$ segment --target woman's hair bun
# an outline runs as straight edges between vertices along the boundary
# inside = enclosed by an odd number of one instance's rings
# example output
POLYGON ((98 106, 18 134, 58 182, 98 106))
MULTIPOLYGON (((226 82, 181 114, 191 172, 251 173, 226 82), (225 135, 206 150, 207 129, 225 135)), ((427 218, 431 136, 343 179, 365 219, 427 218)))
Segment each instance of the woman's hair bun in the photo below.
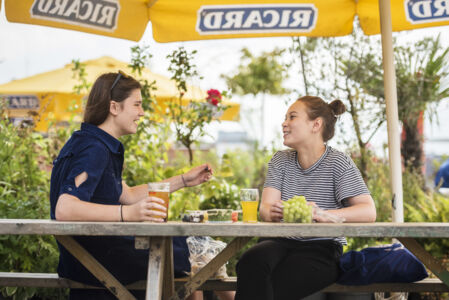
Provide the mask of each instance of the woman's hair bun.
POLYGON ((338 99, 337 99, 335 100, 334 100, 330 103, 329 104, 330 109, 331 109, 335 116, 337 116, 343 114, 346 110, 346 108, 342 101, 338 99))

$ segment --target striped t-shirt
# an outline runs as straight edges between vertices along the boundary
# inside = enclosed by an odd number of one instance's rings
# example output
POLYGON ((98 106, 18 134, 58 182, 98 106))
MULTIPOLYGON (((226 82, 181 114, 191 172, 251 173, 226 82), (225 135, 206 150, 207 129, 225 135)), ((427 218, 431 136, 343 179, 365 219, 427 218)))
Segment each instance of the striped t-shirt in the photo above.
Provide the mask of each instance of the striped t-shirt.
MULTIPOLYGON (((298 153, 294 150, 286 150, 277 152, 268 164, 268 171, 264 187, 271 187, 281 191, 281 200, 286 201, 294 196, 304 195, 307 201, 314 201, 322 210, 337 209, 345 206, 345 199, 359 195, 366 194, 370 194, 357 167, 348 155, 336 150, 329 146, 326 146, 325 152, 316 163, 304 170, 300 165, 297 158, 298 153)), ((346 239, 342 237, 337 237, 333 239, 343 244, 346 244, 346 239)), ((291 237, 298 240, 325 239, 323 238, 311 238, 291 237)))

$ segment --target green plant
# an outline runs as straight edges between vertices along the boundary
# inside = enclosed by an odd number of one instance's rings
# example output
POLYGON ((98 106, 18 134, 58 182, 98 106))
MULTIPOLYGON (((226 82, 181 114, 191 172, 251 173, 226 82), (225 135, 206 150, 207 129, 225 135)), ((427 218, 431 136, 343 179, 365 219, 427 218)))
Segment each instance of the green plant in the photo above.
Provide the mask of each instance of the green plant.
MULTIPOLYGON (((0 218, 18 219, 22 218, 37 219, 49 219, 49 173, 44 169, 48 160, 45 139, 39 134, 32 132, 31 128, 14 127, 4 113, 0 103, 0 139, 2 143, 0 150, 0 218)), ((18 272, 55 272, 58 258, 58 250, 54 239, 50 236, 0 236, 0 271, 7 272, 13 271, 18 272)), ((35 295, 43 296, 56 295, 62 296, 66 291, 62 290, 54 291, 31 288, 13 288, 1 288, 1 293, 5 296, 10 296, 14 299, 27 299, 35 295)))
POLYGON ((145 114, 139 124, 136 134, 128 135, 120 138, 126 150, 125 155, 125 166, 123 172, 123 177, 128 185, 132 186, 141 184, 145 182, 151 182, 158 181, 173 176, 175 171, 166 164, 168 160, 167 151, 170 145, 167 141, 170 135, 169 126, 165 119, 154 114, 157 109, 157 101, 154 93, 157 89, 157 81, 150 82, 146 79, 141 77, 143 70, 152 56, 149 52, 149 46, 140 47, 136 46, 131 48, 132 56, 130 67, 133 71, 133 76, 140 82, 143 104, 142 104, 145 114))
POLYGON ((268 150, 260 150, 255 143, 249 151, 242 151, 240 150, 230 151, 226 154, 228 163, 232 177, 227 178, 227 180, 242 188, 258 188, 260 192, 262 192, 266 174, 268 162, 269 162, 275 151, 274 149, 268 150))
POLYGON ((78 60, 73 59, 72 62, 73 66, 71 70, 72 70, 73 73, 72 78, 76 79, 79 83, 73 87, 74 92, 77 94, 87 93, 92 85, 92 83, 89 83, 86 78, 87 74, 85 69, 86 65, 78 60))
MULTIPOLYGON (((186 147, 188 151, 190 165, 192 165, 194 159, 193 156, 192 146, 198 139, 206 134, 205 129, 205 125, 209 123, 213 120, 214 115, 223 111, 228 107, 222 103, 222 94, 216 90, 209 90, 208 95, 205 102, 191 101, 187 106, 183 105, 183 97, 188 90, 187 81, 190 79, 198 76, 196 67, 192 62, 194 55, 196 51, 189 52, 181 47, 166 57, 171 61, 168 70, 172 74, 171 79, 175 81, 179 95, 177 100, 168 102, 168 106, 171 119, 175 129, 177 141, 186 147)), ((223 95, 226 96, 225 92, 223 95)))
POLYGON ((425 38, 411 45, 402 46, 395 49, 396 73, 398 85, 398 99, 399 117, 403 124, 403 139, 401 151, 405 166, 414 168, 414 172, 420 172, 423 164, 423 132, 419 128, 419 121, 422 121, 422 116, 425 111, 429 112, 429 104, 438 103, 449 96, 449 87, 445 86, 444 81, 449 77, 449 71, 447 64, 449 57, 449 48, 442 48, 439 35, 437 38, 425 38))
MULTIPOLYGON (((276 49, 270 52, 264 52, 259 56, 255 56, 246 48, 241 49, 241 62, 237 70, 235 75, 230 76, 222 75, 231 91, 241 95, 251 94, 255 96, 259 94, 262 95, 260 120, 261 124, 265 124, 264 118, 265 112, 265 95, 283 95, 289 91, 282 86, 284 79, 288 77, 285 66, 280 61, 284 50, 276 49)), ((264 131, 264 126, 261 126, 261 135, 260 142, 263 147, 264 131)))
MULTIPOLYGON (((404 172, 404 216, 405 222, 449 222, 449 198, 430 190, 426 191, 422 189, 422 178, 420 174, 415 172, 413 168, 409 168, 408 172, 404 172)), ((441 239, 436 240, 428 239, 421 239, 421 243, 423 243, 426 250, 430 252, 434 257, 438 257, 448 259, 449 247, 449 240, 441 239)))
MULTIPOLYGON (((437 193, 422 188, 423 184, 421 175, 412 168, 406 168, 403 174, 403 190, 404 194, 403 201, 405 222, 449 222, 449 198, 437 193)), ((371 152, 368 167, 369 176, 366 183, 376 204, 377 217, 376 222, 391 222, 391 194, 388 165, 384 159, 380 159, 376 157, 371 152)), ((426 250, 436 257, 447 259, 449 251, 449 241, 442 239, 435 240, 431 239, 420 239, 426 250)), ((378 244, 384 244, 391 243, 391 239, 348 238, 348 245, 344 250, 357 250, 378 244)), ((352 155, 353 159, 357 165, 360 156, 352 155)))
POLYGON ((239 209, 240 207, 239 187, 236 185, 228 182, 223 178, 215 178, 203 186, 202 191, 202 200, 200 203, 200 209, 213 209, 218 208, 239 209))

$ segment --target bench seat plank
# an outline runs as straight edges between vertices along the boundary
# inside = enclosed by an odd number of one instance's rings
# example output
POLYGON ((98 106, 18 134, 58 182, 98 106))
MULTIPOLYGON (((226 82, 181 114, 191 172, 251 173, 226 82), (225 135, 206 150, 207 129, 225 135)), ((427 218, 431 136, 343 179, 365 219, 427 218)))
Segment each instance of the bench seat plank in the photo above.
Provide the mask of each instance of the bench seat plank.
MULTIPOLYGON (((361 286, 346 286, 334 284, 324 289, 323 292, 372 292, 376 291, 389 292, 449 292, 449 288, 438 279, 434 278, 428 278, 421 281, 410 283, 384 283, 361 286)), ((91 288, 96 289, 102 287, 94 287, 67 279, 63 278, 59 278, 58 274, 54 273, 22 273, 0 272, 0 286, 40 287, 49 288, 91 288)), ((207 280, 203 285, 199 287, 199 290, 236 290, 236 277, 231 277, 227 279, 213 280, 207 280)), ((146 288, 146 281, 141 281, 125 286, 129 289, 134 290, 141 290, 146 288)), ((178 287, 186 282, 188 278, 175 279, 175 285, 178 287)))

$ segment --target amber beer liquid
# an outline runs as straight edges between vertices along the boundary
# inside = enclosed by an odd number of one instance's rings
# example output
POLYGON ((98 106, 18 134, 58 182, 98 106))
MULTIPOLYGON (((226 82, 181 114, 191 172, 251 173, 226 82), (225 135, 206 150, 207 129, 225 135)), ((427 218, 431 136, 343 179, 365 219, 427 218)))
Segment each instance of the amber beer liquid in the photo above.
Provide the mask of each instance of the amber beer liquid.
MULTIPOLYGON (((167 217, 163 218, 165 223, 167 221, 169 205, 169 198, 170 184, 168 183, 149 183, 148 186, 149 196, 156 197, 161 199, 164 201, 164 205, 166 209, 165 213, 167 214, 167 217)), ((157 216, 155 217, 157 218, 161 218, 163 217, 157 216)), ((154 210, 161 211, 163 210, 156 209, 154 210)))

